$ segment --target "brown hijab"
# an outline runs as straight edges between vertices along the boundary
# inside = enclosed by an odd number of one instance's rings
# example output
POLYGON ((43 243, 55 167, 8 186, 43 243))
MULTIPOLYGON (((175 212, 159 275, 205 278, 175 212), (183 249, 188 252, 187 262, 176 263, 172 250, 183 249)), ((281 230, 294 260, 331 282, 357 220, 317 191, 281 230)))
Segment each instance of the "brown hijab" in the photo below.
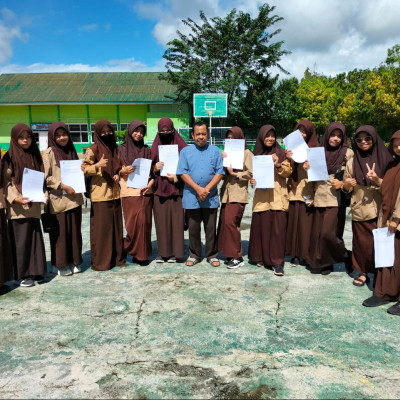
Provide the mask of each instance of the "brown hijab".
POLYGON ((306 132, 306 136, 305 140, 309 148, 310 147, 319 147, 320 145, 318 141, 318 139, 316 135, 316 131, 314 126, 312 122, 308 120, 300 120, 296 125, 294 129, 294 131, 298 129, 302 126, 305 128, 306 132))
POLYGON ((114 175, 118 174, 121 167, 121 163, 117 151, 117 147, 115 132, 113 127, 109 121, 105 120, 100 120, 95 124, 94 129, 94 144, 90 146, 97 160, 101 159, 103 155, 108 161, 107 167, 102 167, 102 177, 106 180, 111 187, 114 183, 113 178, 114 175), (114 133, 105 139, 101 135, 102 128, 106 126, 114 133))
POLYGON ((387 222, 393 214, 397 198, 399 194, 400 186, 400 156, 396 155, 393 150, 393 145, 394 139, 400 139, 400 130, 394 133, 390 141, 388 149, 393 157, 384 176, 381 186, 382 194, 382 223, 384 227, 387 222))
POLYGON ((265 125, 260 128, 256 141, 254 149, 254 155, 269 155, 276 154, 278 157, 280 163, 282 163, 286 158, 284 150, 276 140, 273 146, 269 147, 265 146, 264 141, 266 136, 271 129, 274 133, 276 139, 276 131, 273 125, 265 125))
POLYGON ((371 167, 375 162, 375 172, 379 177, 383 177, 389 163, 392 159, 391 155, 384 143, 377 133, 374 127, 370 125, 363 125, 358 128, 355 133, 354 138, 355 140, 362 131, 366 133, 372 137, 373 145, 371 149, 367 151, 362 151, 354 141, 353 146, 354 155, 353 168, 353 175, 359 185, 368 186, 372 184, 371 180, 367 179, 366 175, 368 172, 367 164, 371 167))
POLYGON ((50 125, 48 131, 48 146, 52 148, 55 158, 57 166, 60 167, 60 160, 78 160, 79 158, 72 140, 71 135, 66 124, 59 121, 60 122, 55 122, 50 125), (63 147, 58 145, 55 139, 55 131, 60 128, 64 129, 67 134, 68 134, 69 140, 66 146, 63 147))
POLYGON ((22 182, 24 167, 38 171, 44 172, 43 161, 38 147, 35 141, 34 135, 30 127, 21 123, 14 126, 11 131, 11 138, 9 150, 4 156, 2 160, 2 168, 6 168, 11 167, 11 178, 14 184, 20 193, 22 193, 22 182), (32 139, 32 143, 28 149, 24 149, 18 145, 18 138, 23 131, 27 131, 32 139))
MULTIPOLYGON (((152 165, 156 164, 159 160, 158 146, 161 145, 177 144, 179 153, 183 148, 187 146, 186 142, 182 138, 179 134, 174 127, 173 122, 170 118, 164 117, 159 120, 158 125, 158 131, 156 136, 151 147, 151 153, 152 165), (166 127, 169 133, 165 134, 161 133, 161 130, 166 127)), ((157 175, 155 181, 155 194, 162 197, 167 197, 179 194, 179 187, 182 185, 180 181, 176 184, 168 180, 168 178, 163 176, 157 175)))
MULTIPOLYGON (((307 120, 300 120, 294 128, 294 132, 302 126, 306 129, 306 136, 305 140, 309 148, 315 147, 319 147, 320 146, 316 135, 316 131, 314 126, 311 121, 307 120)), ((298 184, 298 163, 292 162, 293 170, 292 174, 290 178, 290 184, 291 188, 296 189, 298 184)))
POLYGON ((118 148, 118 153, 120 157, 123 164, 130 166, 138 158, 142 158, 151 159, 151 152, 149 147, 144 143, 144 139, 136 141, 132 138, 132 134, 138 127, 142 126, 144 129, 144 135, 146 135, 146 127, 143 122, 138 120, 133 120, 129 126, 124 141, 118 148))
POLYGON ((347 151, 348 146, 347 143, 347 139, 345 131, 345 127, 342 123, 338 122, 334 122, 329 124, 326 130, 322 139, 322 143, 325 149, 326 160, 327 164, 328 174, 335 174, 341 167, 345 158, 347 151), (342 134, 342 141, 337 147, 333 147, 329 145, 329 140, 330 134, 335 130, 339 130, 342 134))

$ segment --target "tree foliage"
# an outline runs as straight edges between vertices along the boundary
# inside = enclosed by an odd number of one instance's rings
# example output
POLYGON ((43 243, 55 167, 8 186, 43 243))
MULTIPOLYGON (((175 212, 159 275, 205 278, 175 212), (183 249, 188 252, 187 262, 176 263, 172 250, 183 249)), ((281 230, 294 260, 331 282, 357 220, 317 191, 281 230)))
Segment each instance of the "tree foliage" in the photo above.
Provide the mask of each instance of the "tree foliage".
POLYGON ((400 129, 400 46, 396 45, 388 50, 388 56, 385 63, 373 69, 355 70, 346 73, 342 73, 333 78, 311 72, 307 68, 301 81, 296 85, 294 80, 287 79, 280 81, 275 87, 272 98, 274 103, 272 119, 279 130, 279 134, 285 135, 293 129, 293 122, 302 119, 308 119, 313 122, 319 135, 323 133, 330 122, 339 121, 345 124, 350 135, 361 125, 368 124, 375 126, 382 138, 388 140, 394 131, 400 129), (285 115, 280 114, 279 110, 288 110, 285 115), (288 98, 292 103, 294 107, 288 107, 288 98), (278 92, 285 92, 278 96, 278 92))
POLYGON ((191 30, 187 35, 177 31, 178 37, 167 44, 168 47, 163 56, 166 60, 167 74, 165 79, 177 87, 177 96, 176 101, 191 105, 193 93, 227 93, 230 118, 233 123, 249 126, 254 124, 258 125, 270 116, 266 105, 278 78, 270 74, 271 67, 276 67, 283 72, 287 72, 278 64, 282 56, 289 53, 282 49, 282 41, 273 42, 274 37, 281 31, 272 29, 273 25, 283 18, 271 14, 275 8, 265 4, 259 8, 259 14, 253 19, 249 14, 233 9, 225 18, 217 17, 209 19, 200 11, 201 24, 189 18, 182 22, 191 30))

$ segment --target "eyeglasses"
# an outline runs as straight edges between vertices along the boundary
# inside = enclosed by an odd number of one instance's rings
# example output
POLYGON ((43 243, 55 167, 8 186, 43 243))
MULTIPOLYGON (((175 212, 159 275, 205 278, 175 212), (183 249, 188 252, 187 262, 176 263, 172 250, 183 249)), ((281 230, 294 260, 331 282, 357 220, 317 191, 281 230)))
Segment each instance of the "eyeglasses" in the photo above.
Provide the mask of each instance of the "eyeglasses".
POLYGON ((367 143, 372 141, 372 137, 370 136, 365 136, 367 137, 360 138, 356 138, 355 141, 357 143, 362 143, 363 141, 367 143))

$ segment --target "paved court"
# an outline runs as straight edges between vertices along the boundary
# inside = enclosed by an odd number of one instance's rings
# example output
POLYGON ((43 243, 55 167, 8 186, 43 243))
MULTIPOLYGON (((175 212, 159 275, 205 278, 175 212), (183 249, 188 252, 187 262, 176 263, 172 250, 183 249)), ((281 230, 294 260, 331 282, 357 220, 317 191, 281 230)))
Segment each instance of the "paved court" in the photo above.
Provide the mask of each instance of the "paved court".
MULTIPOLYGON (((31 288, 21 288, 11 284, 12 290, 0 297, 0 344, 0 398, 210 398, 217 399, 240 398, 400 398, 400 318, 386 314, 387 306, 367 309, 360 304, 372 293, 368 287, 354 287, 342 264, 335 265, 335 272, 328 276, 313 275, 303 267, 292 268, 286 263, 284 277, 275 277, 271 271, 248 264, 239 269, 213 268, 205 262, 190 268, 182 264, 149 265, 144 267, 133 264, 106 272, 90 271, 88 210, 85 210, 83 227, 84 243, 84 273, 62 279, 49 272, 45 283, 31 288)), ((247 254, 251 209, 248 205, 242 225, 244 247, 247 254)), ((346 243, 350 248, 352 234, 346 229, 346 243)), ((153 234, 153 260, 156 254, 156 242, 153 234)), ((46 234, 48 258, 50 253, 46 234)))

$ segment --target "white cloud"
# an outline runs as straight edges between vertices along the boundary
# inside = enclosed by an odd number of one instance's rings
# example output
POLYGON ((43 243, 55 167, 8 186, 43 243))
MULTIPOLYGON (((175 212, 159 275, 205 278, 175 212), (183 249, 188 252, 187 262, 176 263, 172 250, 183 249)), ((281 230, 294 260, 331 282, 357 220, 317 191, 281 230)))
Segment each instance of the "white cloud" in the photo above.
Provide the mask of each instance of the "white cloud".
POLYGON ((9 64, 4 66, 0 66, 0 74, 9 73, 47 73, 54 72, 52 73, 61 72, 159 72, 165 70, 165 64, 164 60, 160 60, 159 62, 152 66, 147 65, 141 62, 137 61, 133 58, 128 59, 114 60, 110 60, 104 64, 96 65, 91 65, 78 63, 74 64, 53 64, 35 63, 30 65, 24 66, 16 64, 9 64))
POLYGON ((80 31, 94 31, 99 29, 99 25, 97 24, 86 24, 81 26, 77 29, 80 31))
POLYGON ((13 51, 12 44, 14 40, 27 41, 29 37, 28 34, 21 32, 21 26, 18 26, 15 14, 10 10, 4 7, 0 12, 1 16, 0 23, 0 64, 5 63, 12 57, 13 51))
MULTIPOLYGON (((398 19, 400 12, 400 0, 347 0, 269 0, 269 4, 276 7, 272 13, 285 19, 273 26, 273 29, 281 28, 282 32, 273 39, 285 42, 283 48, 292 51, 291 55, 282 58, 281 65, 293 75, 301 78, 307 67, 319 73, 333 76, 341 72, 346 72, 356 68, 361 69, 376 67, 386 59, 387 49, 400 42, 398 19)), ((199 22, 199 11, 203 10, 207 17, 219 16, 224 17, 232 8, 255 15, 264 1, 252 0, 196 0, 189 2, 185 0, 166 0, 150 3, 143 0, 135 3, 134 9, 141 17, 156 21, 152 34, 160 45, 166 46, 166 43, 176 37, 176 31, 179 30, 183 33, 188 33, 188 28, 180 21, 189 17, 199 22)))

